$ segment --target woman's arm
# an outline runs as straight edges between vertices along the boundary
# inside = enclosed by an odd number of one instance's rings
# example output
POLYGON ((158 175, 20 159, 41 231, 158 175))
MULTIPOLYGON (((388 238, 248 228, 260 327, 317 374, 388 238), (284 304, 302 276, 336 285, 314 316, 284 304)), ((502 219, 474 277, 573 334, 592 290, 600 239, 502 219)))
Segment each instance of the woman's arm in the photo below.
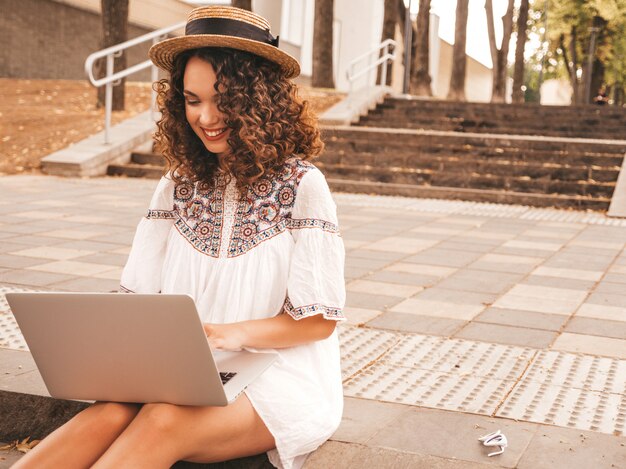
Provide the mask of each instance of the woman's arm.
POLYGON ((204 330, 212 347, 225 350, 237 350, 243 347, 262 348, 284 348, 324 339, 330 336, 335 329, 336 321, 326 319, 320 314, 295 321, 289 314, 281 314, 271 318, 255 320, 251 320, 228 324, 204 324, 204 330))

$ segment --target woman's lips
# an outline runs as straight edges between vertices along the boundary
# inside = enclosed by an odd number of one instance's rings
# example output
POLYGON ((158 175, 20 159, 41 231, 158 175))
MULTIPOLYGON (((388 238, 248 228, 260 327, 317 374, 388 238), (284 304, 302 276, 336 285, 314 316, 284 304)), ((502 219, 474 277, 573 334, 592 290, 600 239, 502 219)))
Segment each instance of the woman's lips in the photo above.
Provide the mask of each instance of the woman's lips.
POLYGON ((206 129, 202 128, 202 130, 205 136, 206 140, 211 141, 215 141, 219 140, 224 137, 226 132, 229 129, 226 127, 218 129, 206 129))

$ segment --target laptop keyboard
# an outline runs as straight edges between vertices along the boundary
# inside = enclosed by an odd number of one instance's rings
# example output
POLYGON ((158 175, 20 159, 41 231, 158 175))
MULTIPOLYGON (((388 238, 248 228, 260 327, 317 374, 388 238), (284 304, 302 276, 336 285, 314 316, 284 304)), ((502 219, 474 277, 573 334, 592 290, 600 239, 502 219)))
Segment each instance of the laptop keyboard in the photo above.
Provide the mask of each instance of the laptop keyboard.
POLYGON ((236 372, 220 372, 220 377, 223 385, 225 384, 237 374, 236 372))

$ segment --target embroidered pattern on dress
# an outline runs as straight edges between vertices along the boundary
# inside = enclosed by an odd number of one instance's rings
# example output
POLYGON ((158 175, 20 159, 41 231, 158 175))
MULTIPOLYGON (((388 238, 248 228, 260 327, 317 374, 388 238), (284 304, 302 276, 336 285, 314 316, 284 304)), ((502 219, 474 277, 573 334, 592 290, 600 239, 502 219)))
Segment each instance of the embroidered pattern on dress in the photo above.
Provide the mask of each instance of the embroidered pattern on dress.
POLYGON ((178 218, 178 213, 172 210, 148 210, 148 212, 146 216, 147 219, 174 219, 178 218))
POLYGON ((200 252, 213 257, 234 257, 244 254, 259 244, 287 230, 309 228, 318 228, 330 233, 338 233, 337 225, 321 219, 292 219, 291 216, 296 197, 297 188, 302 177, 315 166, 308 162, 294 158, 287 161, 281 174, 271 179, 260 179, 249 187, 246 195, 241 200, 233 180, 226 186, 223 176, 218 176, 218 187, 210 191, 205 183, 193 184, 186 182, 177 185, 174 192, 174 211, 149 211, 150 218, 165 218, 176 219, 175 226, 179 233, 200 252))
POLYGON ((330 307, 320 304, 315 304, 307 305, 295 308, 287 296, 283 307, 286 312, 295 319, 297 320, 318 314, 322 314, 324 318, 335 320, 344 320, 346 319, 343 314, 341 308, 334 307, 330 307))

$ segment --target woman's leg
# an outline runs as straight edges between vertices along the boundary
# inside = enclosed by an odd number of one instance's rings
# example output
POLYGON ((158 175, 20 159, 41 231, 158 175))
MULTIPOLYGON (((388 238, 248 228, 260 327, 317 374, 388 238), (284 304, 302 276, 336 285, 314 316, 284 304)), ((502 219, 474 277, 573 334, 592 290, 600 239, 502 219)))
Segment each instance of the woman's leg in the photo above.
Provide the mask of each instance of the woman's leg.
POLYGON ((43 468, 47 469, 58 468, 69 469, 88 468, 99 458, 135 417, 141 408, 141 404, 127 404, 108 402, 97 402, 79 413, 45 438, 34 448, 26 454, 14 465, 11 469, 43 468))
POLYGON ((242 394, 234 403, 224 407, 179 406, 168 404, 145 404, 133 421, 94 465, 94 469, 129 467, 136 468, 168 468, 181 459, 193 462, 215 462, 262 453, 275 447, 274 439, 252 406, 246 395, 242 394))

